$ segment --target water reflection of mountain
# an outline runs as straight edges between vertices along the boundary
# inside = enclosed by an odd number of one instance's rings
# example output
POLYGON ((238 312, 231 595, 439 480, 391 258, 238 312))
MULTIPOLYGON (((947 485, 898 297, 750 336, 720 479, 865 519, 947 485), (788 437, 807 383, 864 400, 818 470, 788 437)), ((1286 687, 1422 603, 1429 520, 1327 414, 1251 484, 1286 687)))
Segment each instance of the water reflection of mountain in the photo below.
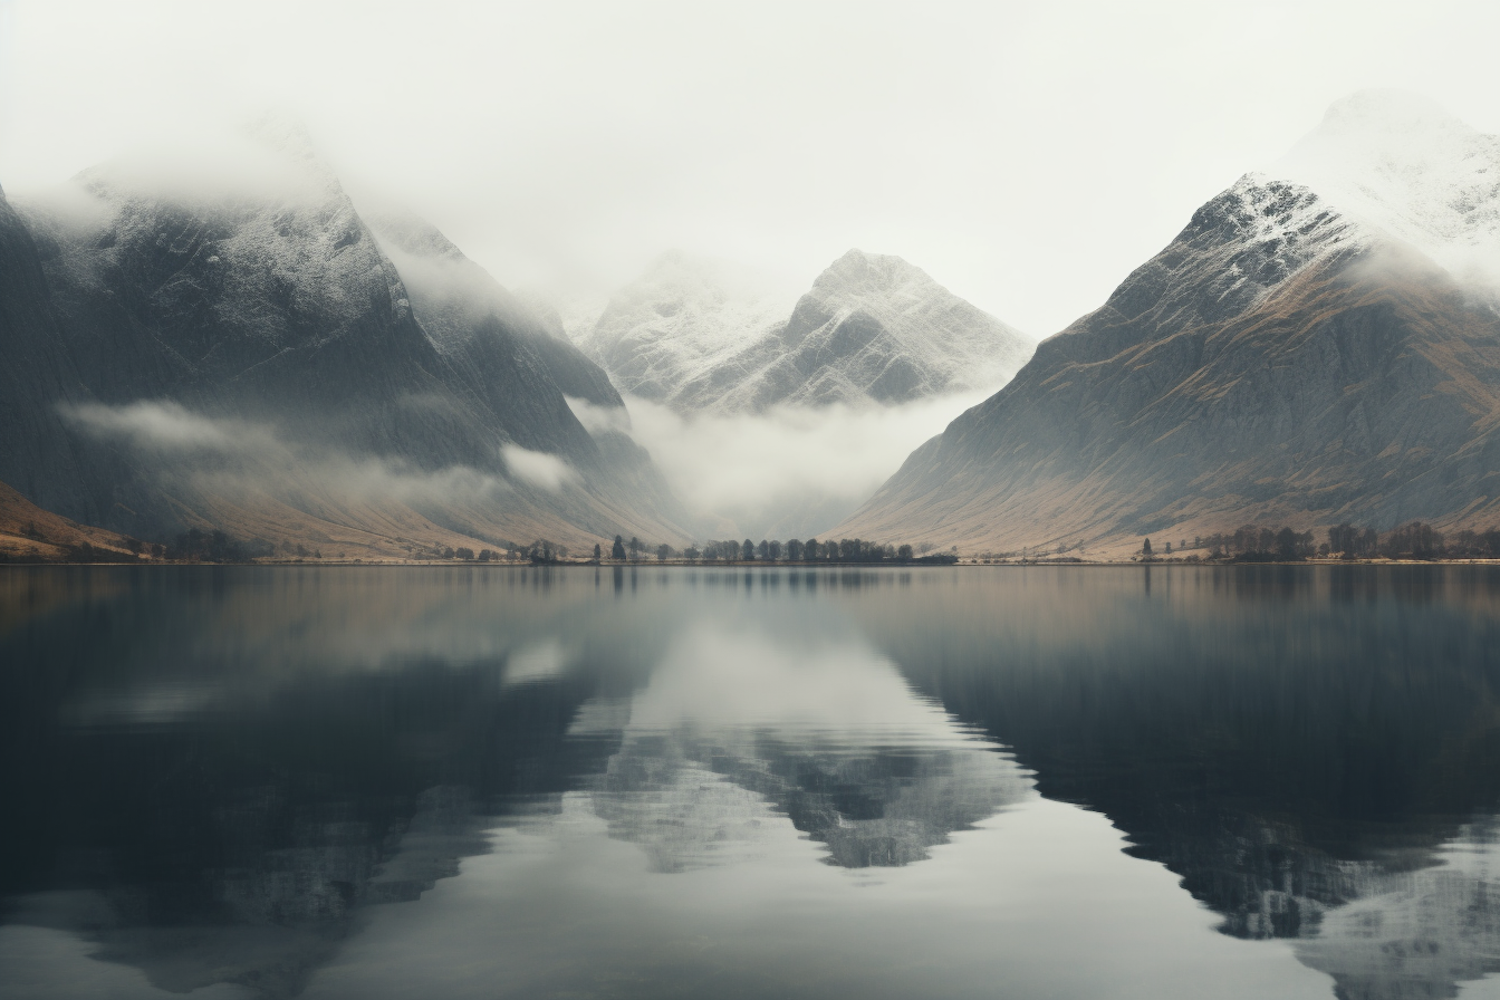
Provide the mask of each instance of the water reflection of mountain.
POLYGON ((642 845, 658 872, 680 871, 728 860, 753 848, 779 816, 826 849, 826 863, 849 868, 900 866, 926 858, 928 849, 1030 794, 1030 778, 996 747, 957 727, 945 713, 915 695, 893 665, 853 634, 788 609, 778 621, 797 641, 732 620, 694 621, 676 636, 646 685, 614 720, 619 746, 602 773, 588 783, 595 811, 609 823, 611 835, 642 845))
POLYGON ((489 588, 391 576, 310 574, 301 587, 267 587, 264 573, 205 571, 151 577, 142 588, 122 588, 112 575, 97 589, 76 573, 74 598, 23 620, 0 640, 0 715, 0 788, 9 821, 0 826, 0 915, 5 922, 65 928, 98 944, 97 957, 139 967, 160 988, 181 992, 220 982, 247 985, 268 996, 294 996, 355 926, 363 906, 416 899, 437 880, 457 873, 460 859, 487 850, 487 818, 518 797, 557 795, 602 765, 612 746, 564 738, 579 705, 600 691, 600 678, 569 668, 566 656, 585 656, 630 680, 652 640, 601 613, 625 647, 614 655, 567 652, 556 617, 577 605, 533 590, 537 575, 495 575, 489 588))
POLYGON ((1494 929, 1500 886, 1455 866, 1447 846, 1500 804, 1500 575, 1491 569, 1415 568, 1106 570, 1056 581, 1044 569, 954 591, 868 597, 847 605, 912 681, 960 718, 1010 745, 1043 794, 1103 811, 1130 837, 1134 855, 1164 863, 1193 895, 1224 915, 1224 932, 1243 937, 1301 937, 1304 961, 1333 975, 1344 998, 1456 996, 1456 982, 1493 970, 1500 943, 1494 929), (937 598, 949 606, 940 632, 929 625, 937 598))
POLYGON ((785 611, 778 623, 798 637, 792 642, 765 628, 750 628, 718 607, 710 615, 683 621, 643 689, 630 698, 597 700, 583 706, 569 729, 570 737, 617 747, 597 773, 581 777, 579 794, 613 837, 640 845, 653 872, 673 873, 757 858, 777 826, 788 825, 823 847, 825 863, 846 868, 894 867, 925 859, 930 848, 1031 794, 1030 777, 996 746, 955 725, 948 715, 915 694, 890 663, 842 626, 831 629, 798 611, 785 611))
POLYGON ((606 772, 590 784, 594 810, 609 823, 611 835, 640 844, 647 852, 655 871, 674 872, 732 860, 740 853, 753 852, 766 824, 785 820, 826 849, 826 863, 849 868, 900 866, 928 857, 928 849, 1023 798, 1031 786, 1013 762, 990 749, 852 747, 792 741, 767 733, 699 735, 680 731, 630 736, 610 760, 606 772))
POLYGON ((1249 569, 927 570, 891 573, 412 571, 184 571, 44 574, 44 590, 0 585, 0 602, 31 593, 0 634, 0 791, 9 822, 0 826, 0 920, 68 928, 168 989, 237 982, 271 996, 293 996, 377 902, 413 899, 487 844, 487 830, 517 809, 585 803, 615 837, 640 845, 655 871, 680 871, 754 856, 792 827, 819 845, 827 864, 856 867, 906 863, 1032 790, 1103 812, 1130 838, 1132 854, 1164 864, 1239 937, 1290 937, 1303 963, 1332 975, 1343 998, 1453 997, 1458 984, 1497 970, 1500 942, 1494 815, 1500 800, 1500 574, 1487 569, 1249 569))
MULTIPOLYGON (((830 863, 855 866, 904 864, 1029 790, 1020 769, 915 697, 893 667, 842 627, 806 610, 784 617, 795 636, 772 642, 719 605, 740 592, 741 576, 701 580, 714 627, 698 627, 659 574, 409 571, 405 572, 201 570, 146 575, 63 570, 37 579, 61 596, 47 605, 28 600, 0 641, 0 659, 25 667, 0 675, 0 793, 20 822, 0 826, 0 920, 65 929, 94 942, 96 957, 141 968, 155 986, 180 992, 216 983, 242 984, 268 996, 295 996, 359 923, 365 906, 412 900, 488 846, 487 829, 516 809, 546 811, 568 792, 586 794, 615 834, 641 843, 662 872, 727 860, 737 845, 754 850, 764 824, 791 824, 827 847, 830 863), (597 709, 614 703, 632 706, 614 722, 597 709)), ((10 575, 3 594, 31 594, 30 577, 10 575)))
POLYGON ((1317 934, 1297 944, 1297 955, 1305 963, 1334 977, 1344 1000, 1407 1000, 1458 996, 1458 983, 1500 972, 1500 862, 1494 817, 1466 827, 1439 854, 1440 865, 1411 872, 1368 874, 1357 899, 1324 914, 1317 934))
POLYGON ((7 801, 27 816, 25 844, 8 843, 4 865, 12 919, 73 929, 101 943, 100 957, 141 967, 159 987, 180 991, 223 981, 253 986, 270 996, 294 996, 352 927, 362 906, 410 900, 457 870, 460 858, 487 850, 485 817, 509 796, 562 792, 576 772, 596 766, 577 757, 589 748, 560 741, 579 696, 560 684, 506 692, 468 676, 435 686, 410 679, 332 685, 317 697, 305 691, 254 713, 171 727, 151 735, 100 732, 73 739, 48 766, 47 787, 7 801))

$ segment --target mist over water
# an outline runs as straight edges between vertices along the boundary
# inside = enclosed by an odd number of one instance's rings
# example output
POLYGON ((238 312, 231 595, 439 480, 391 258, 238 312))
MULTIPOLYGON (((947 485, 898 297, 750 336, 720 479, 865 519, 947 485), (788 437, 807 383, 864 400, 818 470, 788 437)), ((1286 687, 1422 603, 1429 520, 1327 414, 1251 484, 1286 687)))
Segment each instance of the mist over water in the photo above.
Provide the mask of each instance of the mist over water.
MULTIPOLYGON (((934 397, 896 406, 836 404, 822 407, 778 406, 761 413, 728 415, 703 412, 686 417, 664 406, 634 397, 626 398, 634 438, 647 449, 687 508, 697 514, 706 535, 782 539, 821 536, 848 517, 894 473, 912 450, 940 432, 958 415, 992 395, 992 390, 934 397)), ((879 539, 894 544, 917 539, 879 539)))
POLYGON ((11 569, 0 572, 0 788, 11 820, 0 831, 0 995, 354 997, 526 995, 725 996, 991 997, 998 982, 1022 996, 1434 997, 1495 973, 1500 747, 1489 706, 1500 692, 1500 572, 1478 567, 1010 567, 864 571, 622 568, 343 568, 11 569))

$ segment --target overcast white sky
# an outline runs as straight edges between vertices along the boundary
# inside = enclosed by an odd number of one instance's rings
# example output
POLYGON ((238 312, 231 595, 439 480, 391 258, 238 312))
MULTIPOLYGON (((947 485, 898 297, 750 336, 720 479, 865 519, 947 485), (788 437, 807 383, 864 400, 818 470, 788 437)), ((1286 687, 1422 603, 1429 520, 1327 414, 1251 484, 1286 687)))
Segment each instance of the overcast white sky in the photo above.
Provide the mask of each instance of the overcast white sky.
POLYGON ((1040 338, 1098 304, 1127 272, 1166 243, 1204 199, 1284 152, 1338 96, 1369 86, 1419 90, 1483 131, 1500 132, 1500 86, 1495 71, 1500 3, 873 3, 391 3, 187 3, 0 0, 0 186, 17 193, 58 181, 164 127, 273 107, 298 111, 338 169, 355 184, 382 190, 426 214, 504 283, 624 283, 667 247, 727 257, 777 270, 802 285, 850 246, 904 256, 964 297, 1040 338))

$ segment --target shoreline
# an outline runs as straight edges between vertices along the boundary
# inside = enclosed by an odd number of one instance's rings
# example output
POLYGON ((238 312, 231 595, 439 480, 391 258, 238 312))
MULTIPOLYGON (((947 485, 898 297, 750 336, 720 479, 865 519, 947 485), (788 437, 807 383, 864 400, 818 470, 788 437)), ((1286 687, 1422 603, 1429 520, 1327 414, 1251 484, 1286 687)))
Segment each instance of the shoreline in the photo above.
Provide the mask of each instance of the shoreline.
POLYGON ((574 568, 775 569, 845 569, 898 570, 958 568, 1079 568, 1092 567, 1191 568, 1380 566, 1393 567, 1432 566, 1500 566, 1500 558, 1474 558, 1418 559, 1375 558, 1243 561, 1221 560, 1134 559, 1128 560, 994 560, 962 559, 952 562, 766 562, 754 561, 712 562, 675 560, 626 562, 608 561, 567 561, 536 563, 521 561, 345 560, 259 560, 236 562, 141 560, 137 562, 0 561, 0 568, 199 568, 203 567, 326 568, 369 568, 570 569, 574 568))

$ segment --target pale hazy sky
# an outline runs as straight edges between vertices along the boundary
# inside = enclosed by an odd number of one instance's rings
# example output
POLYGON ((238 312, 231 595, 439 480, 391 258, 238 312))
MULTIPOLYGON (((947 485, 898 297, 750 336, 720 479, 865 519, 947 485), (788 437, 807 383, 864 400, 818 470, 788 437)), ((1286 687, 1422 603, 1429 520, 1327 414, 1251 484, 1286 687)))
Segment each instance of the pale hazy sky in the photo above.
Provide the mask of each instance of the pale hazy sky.
POLYGON ((281 107, 301 114, 333 164, 357 187, 383 191, 427 215, 506 285, 564 281, 617 286, 668 247, 742 260, 804 283, 851 246, 905 257, 966 298, 1039 338, 1099 304, 1126 273, 1167 242, 1199 204, 1246 171, 1275 161, 1340 96, 1368 86, 1416 89, 1484 131, 1500 133, 1500 87, 1495 70, 1500 3, 872 3, 376 3, 187 3, 0 0, 0 185, 17 194, 59 181, 149 135, 197 121, 281 107))

